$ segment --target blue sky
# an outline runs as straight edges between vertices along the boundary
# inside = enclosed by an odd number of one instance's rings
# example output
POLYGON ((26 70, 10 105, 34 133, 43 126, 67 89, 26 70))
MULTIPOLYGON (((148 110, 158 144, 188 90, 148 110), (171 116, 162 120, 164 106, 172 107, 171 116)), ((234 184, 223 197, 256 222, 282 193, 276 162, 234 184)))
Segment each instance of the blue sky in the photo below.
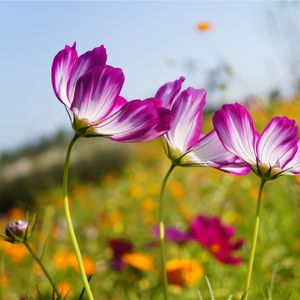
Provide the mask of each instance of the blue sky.
MULTIPOLYGON (((269 34, 265 18, 265 11, 272 3, 254 2, 123 2, 0 2, 0 71, 1 93, 1 136, 0 151, 12 149, 26 142, 36 140, 40 136, 53 133, 60 128, 70 128, 69 120, 63 107, 56 98, 53 92, 50 79, 50 70, 54 55, 67 44, 71 44, 76 40, 78 52, 81 53, 101 44, 105 44, 108 54, 108 63, 123 69, 126 79, 122 95, 129 99, 150 97, 164 83, 175 79, 182 75, 186 77, 185 86, 205 87, 206 72, 225 59, 232 67, 236 74, 226 100, 238 101, 250 93, 264 94, 275 86, 287 87, 288 75, 269 34), (195 26, 198 21, 209 21, 215 26, 211 31, 204 33, 197 32, 195 26), (197 68, 193 73, 183 66, 190 61, 196 62, 197 68)), ((208 105, 217 105, 221 99, 208 95, 207 101, 208 105)))

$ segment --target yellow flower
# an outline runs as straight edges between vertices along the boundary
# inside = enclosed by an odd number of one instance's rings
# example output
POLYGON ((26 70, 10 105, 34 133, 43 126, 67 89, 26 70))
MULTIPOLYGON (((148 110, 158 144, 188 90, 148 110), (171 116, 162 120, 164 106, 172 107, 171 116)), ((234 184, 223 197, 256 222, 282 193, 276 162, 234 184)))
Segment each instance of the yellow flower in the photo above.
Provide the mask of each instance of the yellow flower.
POLYGON ((174 285, 183 286, 190 285, 194 283, 204 275, 204 270, 202 266, 198 263, 192 260, 184 259, 175 259, 168 261, 166 265, 168 282, 174 285))
POLYGON ((141 253, 135 252, 131 252, 133 253, 127 253, 122 256, 122 261, 126 264, 140 270, 145 271, 149 271, 152 269, 153 265, 153 261, 151 257, 147 255, 145 255, 141 253))
POLYGON ((170 192, 172 195, 176 200, 180 200, 184 198, 185 192, 182 184, 178 181, 173 181, 169 184, 169 188, 170 192))
POLYGON ((233 224, 234 223, 240 223, 240 222, 242 218, 240 214, 232 210, 227 210, 229 211, 224 212, 224 214, 222 218, 222 219, 224 222, 225 223, 233 224))
POLYGON ((142 188, 135 183, 133 183, 130 188, 130 196, 134 198, 140 198, 142 196, 143 192, 142 188))
POLYGON ((156 203, 154 199, 152 198, 145 198, 141 203, 142 210, 145 212, 150 212, 154 211, 156 207, 156 203))

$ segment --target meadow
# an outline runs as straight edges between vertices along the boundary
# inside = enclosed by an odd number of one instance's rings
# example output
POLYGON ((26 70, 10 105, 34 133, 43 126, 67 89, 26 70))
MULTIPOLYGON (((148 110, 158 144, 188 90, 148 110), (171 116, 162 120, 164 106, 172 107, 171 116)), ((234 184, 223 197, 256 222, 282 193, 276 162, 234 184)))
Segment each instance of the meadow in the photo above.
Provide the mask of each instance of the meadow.
MULTIPOLYGON (((158 203, 160 187, 163 177, 170 165, 159 140, 127 146, 128 158, 122 168, 101 173, 101 165, 97 165, 100 176, 94 175, 93 180, 84 182, 72 176, 73 168, 70 172, 70 203, 73 222, 80 246, 87 275, 91 275, 90 284, 97 300, 146 299, 162 299, 159 247, 158 237, 153 232, 153 227, 158 224, 158 203), (126 250, 119 255, 113 252, 113 241, 121 243, 126 250), (119 259, 121 266, 116 267, 114 259, 119 259)), ((253 226, 259 179, 252 173, 246 176, 234 176, 208 167, 178 167, 171 176, 167 186, 164 200, 165 226, 186 230, 193 219, 197 216, 218 217, 223 224, 233 226, 235 230, 233 241, 244 239, 244 245, 233 252, 233 256, 243 258, 239 264, 223 263, 214 256, 214 251, 196 242, 177 243, 172 241, 166 241, 167 264, 170 299, 212 299, 206 278, 208 278, 216 300, 240 300, 243 290, 253 226)), ((298 176, 283 176, 275 181, 267 182, 263 195, 262 216, 250 296, 251 300, 300 300, 300 227, 299 223, 300 205, 300 181, 298 176)), ((36 226, 29 242, 35 252, 39 255, 55 281, 60 292, 68 299, 78 299, 83 288, 64 219, 61 184, 44 189, 35 194, 34 205, 30 209, 31 213, 36 212, 36 226)), ((28 299, 51 299, 51 289, 39 267, 22 244, 13 244, 0 240, 0 299, 7 300, 28 299)), ((267 101, 254 103, 251 111, 257 128, 261 130, 272 116, 285 115, 300 124, 300 95, 293 98, 275 102, 267 101)), ((21 205, 10 209, 1 215, 0 222, 2 234, 8 221, 26 218, 26 209, 21 205)), ((206 114, 204 121, 204 133, 212 129, 211 114, 206 114)), ((115 151, 121 155, 123 145, 115 143, 115 151)), ((109 164, 110 154, 106 152, 105 162, 109 164)), ((88 145, 91 140, 80 140, 88 145)), ((76 156, 76 145, 72 153, 76 156)))

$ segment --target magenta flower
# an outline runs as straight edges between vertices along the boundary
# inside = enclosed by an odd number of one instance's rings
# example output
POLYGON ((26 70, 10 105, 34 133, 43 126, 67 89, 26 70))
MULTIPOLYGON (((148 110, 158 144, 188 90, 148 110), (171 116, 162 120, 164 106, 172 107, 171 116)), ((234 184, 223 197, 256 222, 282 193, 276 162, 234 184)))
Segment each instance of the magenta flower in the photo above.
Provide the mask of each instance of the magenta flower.
MULTIPOLYGON (((180 244, 193 241, 199 244, 205 248, 222 263, 234 265, 242 262, 242 258, 240 257, 233 256, 233 252, 241 248, 244 244, 244 240, 240 239, 236 241, 232 241, 235 234, 235 229, 231 226, 223 225, 220 219, 217 217, 199 215, 190 223, 188 231, 183 231, 173 227, 169 227, 165 228, 165 236, 167 240, 180 244)), ((159 236, 159 227, 155 226, 153 229, 153 233, 155 236, 159 236)))
POLYGON ((191 222, 190 228, 188 232, 192 240, 193 240, 200 244, 204 247, 221 262, 234 265, 242 262, 242 258, 238 257, 232 255, 234 251, 239 249, 244 245, 244 240, 240 239, 236 241, 232 241, 233 237, 235 233, 235 229, 231 226, 227 226, 223 225, 218 217, 198 216, 191 222))
POLYGON ((165 108, 170 109, 173 115, 173 119, 171 120, 170 129, 164 136, 166 143, 166 153, 175 165, 197 165, 214 167, 228 172, 240 175, 245 175, 251 170, 242 160, 225 149, 214 130, 205 135, 201 133, 203 113, 203 109, 206 101, 206 91, 203 89, 197 89, 190 87, 180 93, 180 91, 184 78, 182 77, 172 82, 170 82, 162 86, 156 93, 155 98, 162 100, 165 108))
POLYGON ((163 134, 169 129, 170 117, 170 112, 166 109, 161 107, 161 101, 154 99, 126 101, 120 94, 124 81, 124 76, 121 69, 110 66, 106 64, 107 57, 105 48, 101 46, 85 53, 78 57, 75 42, 72 47, 67 46, 55 56, 52 67, 52 82, 55 93, 57 97, 73 115, 73 127, 77 134, 85 136, 104 136, 116 141, 125 142, 132 142, 150 140, 163 134))
POLYGON ((298 131, 295 121, 291 120, 286 117, 273 117, 262 133, 258 133, 254 128, 252 117, 244 106, 236 103, 236 104, 223 105, 221 109, 216 112, 213 118, 214 126, 221 141, 228 151, 238 156, 248 164, 254 172, 265 180, 274 179, 281 175, 300 175, 300 143, 297 135, 298 131))

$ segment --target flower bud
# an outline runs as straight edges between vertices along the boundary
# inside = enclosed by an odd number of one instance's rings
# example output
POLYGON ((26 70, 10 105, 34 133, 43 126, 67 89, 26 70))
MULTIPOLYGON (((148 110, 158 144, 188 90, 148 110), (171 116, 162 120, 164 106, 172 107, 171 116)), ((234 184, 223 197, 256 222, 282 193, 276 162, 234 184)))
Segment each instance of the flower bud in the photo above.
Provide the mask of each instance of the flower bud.
POLYGON ((27 221, 17 220, 18 221, 13 221, 8 223, 6 226, 5 235, 6 233, 7 241, 14 243, 18 243, 26 241, 28 237, 28 225, 29 225, 27 221))

